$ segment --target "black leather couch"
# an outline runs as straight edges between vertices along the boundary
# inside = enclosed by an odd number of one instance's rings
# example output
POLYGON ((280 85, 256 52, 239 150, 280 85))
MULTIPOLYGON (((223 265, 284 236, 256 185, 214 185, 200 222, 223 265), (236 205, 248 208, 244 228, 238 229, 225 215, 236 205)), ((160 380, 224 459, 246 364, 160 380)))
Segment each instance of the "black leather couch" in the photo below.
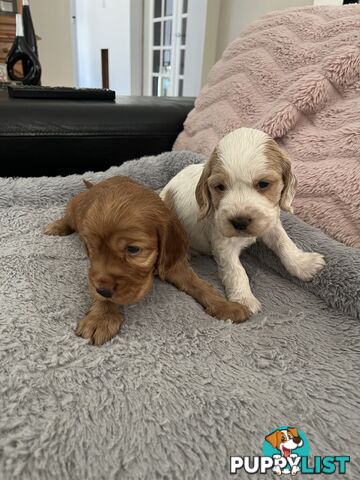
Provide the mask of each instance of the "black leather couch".
POLYGON ((7 92, 0 90, 0 176, 49 176, 105 170, 113 165, 119 165, 127 160, 171 150, 173 144, 177 136, 182 129, 185 118, 194 105, 194 98, 156 97, 119 97, 115 102, 9 99, 7 92))

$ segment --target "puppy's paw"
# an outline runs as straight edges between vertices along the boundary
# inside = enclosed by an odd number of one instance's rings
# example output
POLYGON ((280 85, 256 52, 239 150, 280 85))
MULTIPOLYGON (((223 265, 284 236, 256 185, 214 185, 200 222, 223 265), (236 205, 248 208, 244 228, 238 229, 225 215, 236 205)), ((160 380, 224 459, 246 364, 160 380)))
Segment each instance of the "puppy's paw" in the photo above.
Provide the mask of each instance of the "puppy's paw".
POLYGON ((65 236, 70 234, 73 233, 73 229, 63 220, 58 220, 54 222, 49 224, 44 230, 44 234, 46 235, 61 236, 65 236))
POLYGON ((291 474, 292 476, 296 476, 299 471, 300 473, 300 467, 296 465, 294 465, 291 470, 291 474))
POLYGON ((304 281, 310 281, 318 273, 325 267, 326 263, 323 255, 313 252, 300 252, 293 260, 290 265, 288 269, 291 274, 300 279, 304 281))
POLYGON ((249 296, 232 296, 228 298, 233 302, 236 302, 247 307, 251 315, 255 315, 261 311, 261 303, 257 299, 256 297, 252 295, 247 295, 249 296))
POLYGON ((105 316, 98 316, 90 311, 80 322, 76 330, 75 334, 89 340, 89 343, 98 346, 103 344, 111 339, 119 332, 123 319, 121 315, 112 313, 105 316))
MULTIPOLYGON (((281 469, 279 465, 275 465, 272 470, 274 474, 275 474, 279 476, 283 473, 282 472, 281 469)), ((274 456, 273 454, 273 459, 276 460, 282 457, 280 456, 282 455, 275 454, 274 456)))
POLYGON ((253 297, 244 298, 242 301, 242 303, 248 307, 252 315, 254 315, 260 312, 261 310, 261 304, 259 300, 256 297, 252 296, 253 297))
POLYGON ((212 305, 207 307, 206 312, 211 315, 221 320, 230 320, 235 323, 239 323, 244 321, 250 317, 250 313, 247 307, 238 303, 233 302, 225 300, 216 305, 212 305))

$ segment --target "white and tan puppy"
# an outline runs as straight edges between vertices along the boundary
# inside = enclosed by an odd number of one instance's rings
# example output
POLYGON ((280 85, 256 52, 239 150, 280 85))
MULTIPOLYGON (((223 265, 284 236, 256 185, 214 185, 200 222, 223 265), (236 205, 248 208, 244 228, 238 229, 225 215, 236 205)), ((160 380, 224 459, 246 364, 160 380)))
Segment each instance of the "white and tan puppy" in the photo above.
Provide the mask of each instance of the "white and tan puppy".
POLYGON ((251 291, 248 278, 239 258, 240 253, 259 238, 279 256, 283 264, 291 274, 305 281, 311 280, 326 264, 321 254, 304 252, 297 247, 288 236, 280 223, 280 209, 291 212, 297 182, 291 168, 291 163, 285 152, 281 150, 273 139, 262 131, 248 128, 241 128, 230 133, 221 140, 210 157, 204 164, 190 165, 183 170, 166 185, 161 194, 163 200, 175 212, 188 233, 192 250, 215 256, 228 298, 249 307, 252 313, 258 312, 262 307, 251 291))

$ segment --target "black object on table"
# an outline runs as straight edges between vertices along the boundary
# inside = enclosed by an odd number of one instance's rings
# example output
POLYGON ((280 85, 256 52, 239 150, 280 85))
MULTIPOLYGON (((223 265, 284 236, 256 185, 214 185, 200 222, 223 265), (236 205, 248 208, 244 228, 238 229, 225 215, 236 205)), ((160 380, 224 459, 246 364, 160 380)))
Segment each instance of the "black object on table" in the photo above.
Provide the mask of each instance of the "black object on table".
POLYGON ((22 176, 26 177, 64 175, 89 171, 103 171, 113 165, 120 165, 125 161, 147 155, 153 155, 171 150, 177 135, 183 130, 183 123, 194 104, 194 98, 186 97, 117 97, 115 102, 21 99, 9 98, 7 91, 0 91, 0 176, 22 176))
POLYGON ((25 85, 37 85, 40 83, 41 73, 41 66, 37 57, 27 43, 24 37, 24 34, 21 14, 16 14, 16 36, 6 59, 8 77, 14 81, 20 81, 25 85), (16 65, 22 62, 23 70, 23 76, 20 77, 16 72, 16 65))
POLYGON ((42 99, 47 100, 47 99, 58 100, 82 100, 105 101, 114 101, 116 96, 115 91, 107 89, 87 88, 59 87, 53 87, 26 85, 17 85, 15 86, 9 86, 8 91, 10 98, 42 99))

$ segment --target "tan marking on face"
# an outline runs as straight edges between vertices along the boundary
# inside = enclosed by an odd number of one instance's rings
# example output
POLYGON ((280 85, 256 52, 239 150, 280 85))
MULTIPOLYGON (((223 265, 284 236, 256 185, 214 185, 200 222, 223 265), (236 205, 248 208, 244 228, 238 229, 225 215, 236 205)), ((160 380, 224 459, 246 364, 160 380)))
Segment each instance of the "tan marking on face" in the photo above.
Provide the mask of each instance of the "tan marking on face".
POLYGON ((199 214, 198 216, 199 220, 205 218, 211 209, 211 197, 208 182, 214 163, 218 161, 216 148, 212 153, 207 161, 205 162, 201 176, 196 187, 195 194, 196 198, 199 208, 199 214))
POLYGON ((196 188, 196 198, 200 208, 199 219, 204 218, 212 208, 217 209, 224 194, 230 186, 230 178, 219 157, 216 148, 204 165, 203 172, 196 188), (223 185, 224 191, 220 190, 223 185))
POLYGON ((230 188, 231 184, 230 178, 228 174, 221 161, 220 161, 217 156, 217 160, 213 162, 212 168, 208 180, 208 185, 210 192, 213 207, 216 209, 219 207, 220 202, 222 198, 226 192, 226 190, 230 188), (221 190, 220 186, 223 186, 225 190, 221 190))
POLYGON ((273 139, 268 139, 265 145, 265 154, 267 161, 266 161, 269 168, 278 174, 282 178, 283 186, 280 195, 279 203, 281 208, 286 211, 292 211, 291 204, 296 190, 297 180, 292 171, 291 162, 289 158, 284 151, 283 152, 273 139))
POLYGON ((256 177, 253 182, 253 186, 258 192, 269 200, 272 205, 278 205, 281 197, 281 193, 283 189, 284 185, 281 174, 275 169, 270 165, 266 164, 266 167, 261 175, 256 177), (266 182, 270 185, 264 188, 260 188, 260 182, 266 182))

